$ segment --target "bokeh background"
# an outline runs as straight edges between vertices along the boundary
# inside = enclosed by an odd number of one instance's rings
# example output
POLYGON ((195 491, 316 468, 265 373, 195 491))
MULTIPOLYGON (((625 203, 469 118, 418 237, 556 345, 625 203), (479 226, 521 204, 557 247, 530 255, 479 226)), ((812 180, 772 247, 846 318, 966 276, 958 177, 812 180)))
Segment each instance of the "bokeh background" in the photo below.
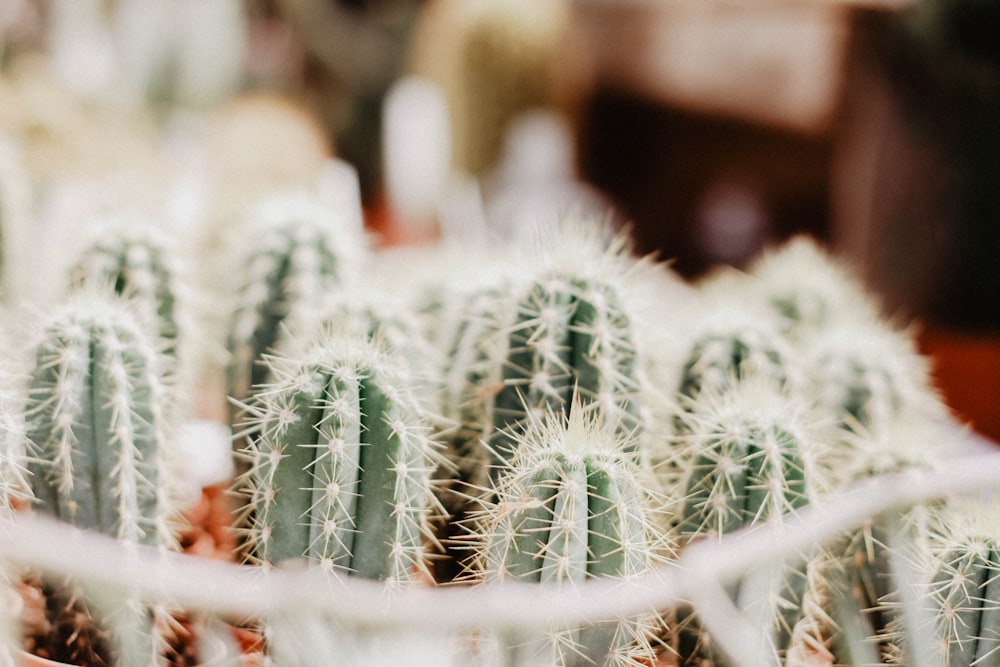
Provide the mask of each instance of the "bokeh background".
POLYGON ((46 259, 30 238, 67 232, 90 212, 124 208, 152 208, 180 229, 226 215, 254 193, 347 165, 358 182, 365 226, 377 244, 427 243, 486 232, 517 241, 518 220, 573 209, 600 210, 633 228, 640 252, 656 253, 692 280, 721 263, 739 267, 766 247, 799 233, 813 234, 856 270, 899 321, 919 321, 922 349, 934 357, 938 384, 957 413, 989 437, 1000 438, 1000 42, 1000 4, 992 0, 755 0, 51 0, 0 0, 0 196, 5 292, 31 281, 29 267, 46 259))

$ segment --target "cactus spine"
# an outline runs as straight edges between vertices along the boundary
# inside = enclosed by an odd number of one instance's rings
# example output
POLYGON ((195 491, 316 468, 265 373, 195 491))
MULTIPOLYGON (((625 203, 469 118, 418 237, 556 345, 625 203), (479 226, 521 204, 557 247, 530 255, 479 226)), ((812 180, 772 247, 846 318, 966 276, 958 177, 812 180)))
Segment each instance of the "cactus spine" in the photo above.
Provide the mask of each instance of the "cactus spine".
POLYGON ((242 481, 252 498, 247 508, 252 517, 249 532, 253 560, 268 565, 303 557, 324 569, 399 584, 409 581, 416 570, 424 568, 422 549, 430 507, 431 444, 427 436, 426 414, 413 396, 398 363, 379 344, 364 337, 342 337, 329 333, 310 338, 311 344, 296 357, 272 357, 267 363, 276 381, 258 394, 253 407, 260 424, 247 452, 253 465, 242 481))
MULTIPOLYGON (((28 464, 37 509, 82 528, 96 530, 130 544, 172 546, 170 523, 172 508, 161 402, 165 396, 157 371, 156 351, 131 311, 122 302, 82 292, 50 318, 35 349, 35 365, 28 384, 27 433, 31 450, 28 464)), ((124 605, 97 622, 107 622, 120 647, 122 664, 151 664, 160 648, 151 613, 133 600, 126 600, 124 605)), ((72 593, 66 611, 72 615, 72 599, 80 593, 72 593)))
MULTIPOLYGON (((599 577, 630 578, 647 571, 657 557, 647 509, 649 496, 639 482, 641 475, 630 457, 622 451, 622 439, 575 403, 568 417, 550 410, 542 417, 530 416, 512 465, 497 484, 497 502, 472 521, 480 543, 475 568, 483 581, 504 578, 566 586, 599 577)), ((631 652, 648 653, 638 620, 619 623, 601 623, 577 630, 553 630, 549 636, 555 664, 568 666, 616 664, 631 652)))

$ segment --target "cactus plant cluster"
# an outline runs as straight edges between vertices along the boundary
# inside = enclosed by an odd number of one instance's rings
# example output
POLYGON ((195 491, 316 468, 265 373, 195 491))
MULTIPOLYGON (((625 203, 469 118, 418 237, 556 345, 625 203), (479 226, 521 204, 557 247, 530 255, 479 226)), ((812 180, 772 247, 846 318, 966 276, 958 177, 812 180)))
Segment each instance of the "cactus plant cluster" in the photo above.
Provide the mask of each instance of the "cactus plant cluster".
MULTIPOLYGON (((565 219, 527 246, 475 256, 475 274, 424 260, 424 271, 392 277, 388 261, 377 266, 346 218, 313 195, 261 194, 216 249, 221 254, 200 299, 216 310, 200 331, 226 353, 236 471, 233 487, 242 567, 266 577, 303 569, 330 582, 372 580, 392 589, 390 601, 428 584, 485 589, 521 585, 566 592, 604 581, 636 582, 704 544, 723 543, 736 533, 789 524, 807 509, 831 509, 847 486, 899 470, 933 470, 946 451, 934 426, 944 415, 910 333, 882 320, 871 298, 815 244, 798 238, 749 268, 684 290, 665 265, 633 257, 627 236, 596 220, 565 219)), ((176 425, 194 375, 177 373, 178 354, 189 341, 168 248, 147 237, 115 232, 88 245, 75 264, 67 295, 53 304, 24 364, 25 405, 3 410, 0 427, 9 438, 0 451, 0 501, 5 512, 28 494, 33 510, 108 536, 132 548, 176 549, 176 425)), ((992 655, 987 631, 977 629, 973 649, 958 627, 989 627, 994 597, 995 542, 951 536, 931 520, 942 508, 928 505, 870 519, 856 530, 743 576, 724 590, 725 603, 758 623, 768 664, 798 664, 821 654, 843 663, 871 660, 906 662, 904 599, 896 569, 901 555, 925 576, 932 616, 951 665, 992 655)), ((648 664, 668 654, 680 664, 742 664, 697 607, 682 603, 592 623, 551 623, 523 642, 500 628, 477 628, 460 642, 485 661, 487 639, 503 646, 495 663, 603 667, 648 664)), ((74 582, 45 581, 65 620, 89 616, 96 626, 75 657, 134 665, 170 662, 167 603, 90 589, 74 582)), ((287 641, 289 620, 270 607, 251 620, 264 630, 267 660, 330 665, 336 661, 298 651, 287 641)), ((300 627, 329 653, 347 630, 321 614, 300 627)), ((352 652, 387 630, 349 626, 370 636, 352 643, 352 652)))
MULTIPOLYGON (((662 263, 634 257, 628 236, 605 222, 568 215, 530 236, 519 226, 519 247, 410 249, 410 257, 369 251, 356 217, 332 204, 341 194, 312 169, 329 156, 319 144, 281 152, 296 169, 252 157, 260 147, 241 145, 275 129, 203 126, 193 116, 169 118, 170 136, 114 121, 116 105, 96 98, 68 112, 77 121, 110 121, 105 136, 68 126, 65 100, 46 83, 12 85, 0 71, 7 104, 0 120, 0 230, 4 351, 0 359, 0 585, 39 593, 39 630, 24 640, 40 655, 81 664, 121 666, 234 664, 231 637, 260 629, 261 663, 283 666, 382 663, 578 667, 847 664, 1000 665, 1000 531, 992 496, 967 504, 919 501, 873 514, 823 541, 800 546, 803 516, 821 524, 855 488, 881 490, 886 476, 909 471, 917 486, 934 481, 950 456, 953 430, 910 331, 887 320, 860 282, 813 241, 796 237, 748 266, 688 286, 662 263), (181 548, 180 434, 203 400, 231 406, 212 414, 231 429, 234 479, 222 482, 236 507, 230 530, 242 539, 230 562, 213 569, 198 557, 167 553, 181 548), (126 565, 110 576, 66 577, 87 568, 36 571, 8 547, 9 536, 45 527, 38 514, 85 542, 99 532, 126 565), (750 544, 773 529, 790 537, 778 558, 730 573, 705 571, 726 544, 750 544), (171 596, 192 561, 206 578, 239 576, 239 590, 187 606, 171 596), (584 607, 595 589, 626 610, 601 616, 543 616, 533 602, 579 592, 584 607), (26 273, 30 221, 59 232, 37 242, 69 271, 50 284, 26 273), (454 592, 467 606, 399 627, 400 608, 454 592), (176 217, 203 228, 155 235, 146 222, 176 217), (188 152, 183 139, 221 128, 235 131, 188 152), (75 244, 61 237, 96 220, 116 221, 75 244), (661 581, 672 585, 670 600, 656 605, 642 596, 661 581), (132 156, 126 168, 103 173, 108 154, 132 156), (532 602, 512 612, 495 603, 506 595, 532 602), (178 266, 178 251, 197 260, 197 276, 178 266), (346 597, 354 589, 382 593, 377 602, 346 597), (184 174, 162 159, 180 150, 184 174), (161 568, 138 576, 131 567, 140 561, 161 568), (39 323, 22 327, 31 300, 39 323)), ((531 81, 527 98, 511 78, 460 104, 506 114, 554 91, 542 42, 561 37, 562 4, 533 12, 521 6, 463 9, 465 62, 452 73, 466 78, 505 53, 531 81)), ((460 160, 482 177, 497 157, 498 126, 472 134, 458 127, 460 160)), ((10 663, 16 633, 0 626, 0 666, 10 663)), ((0 625, 15 608, 4 594, 0 625)))
MULTIPOLYGON (((942 416, 939 399, 931 388, 925 360, 915 352, 911 333, 894 328, 878 316, 874 303, 843 268, 807 239, 799 238, 765 255, 745 273, 727 271, 699 285, 706 313, 689 334, 688 355, 676 380, 669 450, 656 455, 667 492, 677 509, 672 528, 683 551, 684 545, 766 523, 772 526, 809 505, 824 507, 846 486, 877 475, 904 470, 930 470, 948 442, 937 429, 942 416)), ((792 661, 813 654, 845 658, 858 644, 842 643, 842 608, 853 608, 868 646, 881 645, 890 654, 888 635, 899 582, 889 577, 891 552, 887 533, 900 527, 889 519, 875 517, 859 529, 811 553, 791 554, 770 597, 774 659, 792 661)), ((672 637, 683 661, 709 658, 718 663, 737 658, 714 652, 712 638, 698 629, 697 617, 682 609, 672 637)), ((919 518, 927 516, 918 509, 902 518, 908 550, 922 539, 919 518)), ((750 613, 754 606, 740 595, 747 581, 729 591, 734 603, 750 613)))

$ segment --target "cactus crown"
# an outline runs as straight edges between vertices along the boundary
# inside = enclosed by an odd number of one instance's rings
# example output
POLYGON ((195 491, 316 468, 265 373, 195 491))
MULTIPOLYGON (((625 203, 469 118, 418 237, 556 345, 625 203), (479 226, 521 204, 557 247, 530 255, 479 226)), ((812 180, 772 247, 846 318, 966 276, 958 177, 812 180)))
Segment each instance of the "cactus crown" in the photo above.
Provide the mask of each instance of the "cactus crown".
POLYGON ((800 381, 793 357, 794 351, 768 319, 737 308, 726 307, 718 309, 707 317, 692 339, 690 351, 681 371, 678 393, 681 398, 695 399, 703 390, 723 391, 727 386, 752 377, 761 376, 781 384, 797 386, 800 381))
POLYGON ((46 512, 84 528, 94 529, 128 542, 159 545, 172 543, 169 521, 172 510, 172 487, 165 442, 163 411, 164 391, 158 374, 155 348, 128 307, 119 300, 81 292, 50 317, 35 350, 35 365, 28 384, 27 433, 30 449, 29 467, 36 504, 46 512))
POLYGON ((429 480, 433 458, 426 413, 414 397, 400 363, 377 340, 349 335, 351 326, 346 335, 326 330, 308 338, 313 342, 294 356, 266 358, 274 381, 258 393, 251 407, 257 422, 246 453, 252 465, 241 481, 251 494, 249 535, 255 561, 269 566, 294 558, 305 558, 321 568, 399 584, 410 580, 416 570, 424 568, 422 553, 431 503, 429 480))
POLYGON ((931 385, 927 360, 916 351, 912 337, 906 331, 898 331, 881 324, 872 324, 865 327, 832 327, 814 339, 814 343, 802 354, 809 392, 819 405, 830 412, 846 429, 872 431, 888 428, 903 415, 942 416, 943 412, 940 401, 931 385))

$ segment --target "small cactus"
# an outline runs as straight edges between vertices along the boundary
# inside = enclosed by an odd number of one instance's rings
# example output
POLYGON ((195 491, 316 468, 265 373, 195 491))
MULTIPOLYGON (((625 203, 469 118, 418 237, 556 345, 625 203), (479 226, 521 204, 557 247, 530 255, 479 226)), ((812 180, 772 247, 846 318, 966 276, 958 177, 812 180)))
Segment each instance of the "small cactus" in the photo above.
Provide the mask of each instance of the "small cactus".
POLYGON ((704 392, 684 406, 689 408, 679 415, 685 427, 678 437, 679 457, 684 461, 681 482, 683 499, 678 531, 685 542, 706 537, 717 537, 748 525, 779 517, 807 504, 815 438, 808 405, 789 397, 771 381, 749 380, 722 391, 704 392))
POLYGON ((87 245, 70 272, 70 280, 74 287, 108 287, 127 300, 151 338, 162 342, 168 355, 175 353, 180 330, 178 306, 178 290, 179 270, 165 239, 150 229, 141 227, 123 227, 106 230, 87 245))
POLYGON ((290 357, 269 357, 267 366, 274 382, 259 391, 251 407, 258 423, 246 452, 252 466, 239 482, 249 496, 249 560, 270 566, 302 557, 320 568, 400 585, 412 579, 417 571, 425 569, 422 553, 432 499, 429 482, 433 461, 427 415, 413 395, 401 365, 376 340, 326 331, 309 337, 311 343, 290 357))
POLYGON ((171 542, 169 478, 164 469, 165 424, 162 417, 164 393, 153 344, 125 304, 114 299, 81 294, 51 316, 35 349, 35 365, 30 377, 27 411, 27 433, 31 448, 29 467, 37 508, 58 518, 136 544, 164 545, 171 542))
POLYGON ((768 318, 746 312, 738 308, 728 308, 707 316, 692 338, 689 352, 683 366, 677 392, 680 398, 695 399, 704 390, 722 391, 728 386, 754 376, 762 376, 782 384, 794 385, 799 382, 793 350, 768 318))
MULTIPOLYGON (((587 415, 579 402, 574 404, 568 415, 549 409, 544 416, 529 416, 514 458, 497 483, 497 501, 470 521, 477 546, 473 575, 483 581, 509 579, 568 587, 593 578, 610 577, 628 579, 644 573, 659 559, 662 546, 654 536, 650 519, 651 495, 640 482, 642 475, 631 458, 625 454, 621 436, 602 424, 597 410, 587 415)), ((643 625, 633 620, 596 624, 577 630, 557 629, 549 633, 554 665, 620 665, 627 657, 651 656, 643 625)))
POLYGON ((933 556, 930 560, 925 602, 934 624, 935 647, 941 651, 937 663, 949 667, 974 665, 991 666, 1000 665, 1000 529, 996 508, 978 501, 963 501, 949 508, 947 521, 933 538, 933 556))
POLYGON ((927 359, 917 352, 912 336, 908 332, 895 330, 884 324, 874 323, 863 328, 847 327, 832 327, 817 337, 802 356, 808 390, 815 401, 840 423, 843 429, 868 431, 891 428, 894 421, 909 415, 925 418, 929 416, 943 417, 944 410, 931 383, 927 359))
MULTIPOLYGON (((806 402, 792 398, 771 378, 759 376, 722 388, 703 391, 695 398, 684 401, 678 417, 682 425, 676 442, 677 478, 666 482, 680 500, 675 532, 682 547, 695 540, 716 539, 739 529, 769 521, 777 521, 810 503, 813 494, 814 458, 821 423, 806 402)), ((773 606, 775 648, 779 651, 787 650, 808 577, 802 567, 783 567, 780 588, 767 603, 773 606)), ((682 627, 680 638, 682 656, 709 650, 704 643, 708 639, 682 627)))
POLYGON ((609 427, 623 434, 639 430, 643 421, 639 417, 643 382, 639 347, 628 295, 628 271, 636 265, 625 256, 624 238, 608 241, 592 229, 567 222, 559 235, 543 244, 539 266, 523 282, 513 281, 474 296, 466 309, 467 319, 457 330, 446 374, 444 415, 457 421, 466 434, 474 434, 489 447, 491 463, 500 464, 513 458, 521 429, 533 412, 567 412, 573 395, 579 398, 583 406, 597 405, 609 427), (572 230, 579 230, 581 238, 573 241, 572 230), (552 248, 565 240, 567 249, 552 248))
POLYGON ((750 268, 749 273, 756 281, 755 289, 763 303, 771 308, 780 319, 782 331, 793 340, 806 342, 826 328, 841 323, 874 323, 880 319, 880 307, 847 266, 836 260, 813 238, 801 234, 759 257, 750 268))
POLYGON ((267 381, 263 355, 275 351, 282 334, 282 325, 296 309, 310 309, 320 306, 329 295, 342 287, 352 274, 362 246, 353 229, 338 214, 306 196, 276 195, 259 203, 244 230, 246 251, 240 257, 242 263, 238 270, 242 280, 237 297, 237 309, 232 319, 228 335, 228 347, 232 356, 228 372, 228 395, 244 401, 256 387, 267 381))
MULTIPOLYGON (((170 523, 174 509, 163 413, 164 390, 157 372, 156 350, 126 304, 112 298, 81 292, 50 317, 35 348, 35 365, 30 377, 26 415, 30 454, 28 465, 36 508, 79 527, 98 531, 130 544, 166 547, 174 544, 170 523)), ((132 601, 126 601, 111 629, 122 651, 121 664, 150 664, 160 647, 151 612, 132 601)), ((67 598, 65 611, 78 620, 86 617, 71 609, 79 593, 63 591, 52 599, 67 598)))
MULTIPOLYGON (((905 510, 868 518, 858 527, 828 547, 833 557, 838 560, 855 607, 860 611, 856 620, 866 636, 885 655, 896 649, 889 629, 898 622, 898 592, 900 583, 892 568, 892 550, 906 550, 907 559, 918 560, 925 558, 929 549, 929 527, 935 514, 931 505, 919 504, 905 510), (892 533, 900 543, 890 543, 892 533)), ((923 471, 931 474, 949 452, 953 434, 941 423, 911 414, 908 419, 896 419, 883 427, 872 431, 862 429, 846 438, 830 438, 828 450, 820 454, 818 467, 823 471, 826 485, 824 493, 837 490, 859 482, 906 471, 923 471)))

